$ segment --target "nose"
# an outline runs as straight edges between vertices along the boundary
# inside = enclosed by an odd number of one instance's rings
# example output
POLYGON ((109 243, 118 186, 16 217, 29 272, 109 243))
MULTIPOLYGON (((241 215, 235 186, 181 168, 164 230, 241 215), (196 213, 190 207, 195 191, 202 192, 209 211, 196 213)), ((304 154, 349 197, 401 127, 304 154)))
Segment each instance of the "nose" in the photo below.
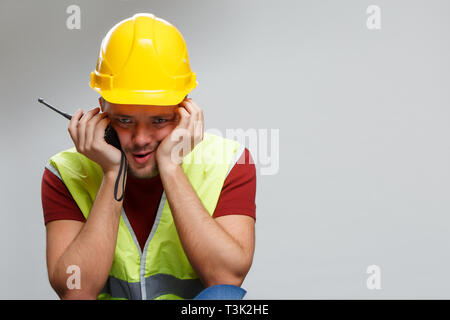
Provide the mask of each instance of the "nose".
POLYGON ((135 128, 134 133, 133 131, 132 141, 136 149, 142 149, 146 148, 149 149, 151 144, 155 142, 155 133, 153 129, 149 126, 147 126, 143 123, 139 123, 135 128))

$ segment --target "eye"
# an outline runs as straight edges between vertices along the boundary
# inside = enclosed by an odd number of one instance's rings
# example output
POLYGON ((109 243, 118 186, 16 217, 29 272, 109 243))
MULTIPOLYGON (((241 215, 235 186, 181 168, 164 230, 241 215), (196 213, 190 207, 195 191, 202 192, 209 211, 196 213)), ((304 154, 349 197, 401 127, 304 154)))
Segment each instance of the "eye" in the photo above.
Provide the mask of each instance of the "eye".
POLYGON ((162 124, 166 122, 168 120, 166 119, 160 118, 156 118, 154 122, 154 123, 158 124, 162 124))
POLYGON ((120 122, 118 123, 125 124, 130 124, 131 122, 131 120, 127 118, 118 118, 120 119, 116 119, 120 122))

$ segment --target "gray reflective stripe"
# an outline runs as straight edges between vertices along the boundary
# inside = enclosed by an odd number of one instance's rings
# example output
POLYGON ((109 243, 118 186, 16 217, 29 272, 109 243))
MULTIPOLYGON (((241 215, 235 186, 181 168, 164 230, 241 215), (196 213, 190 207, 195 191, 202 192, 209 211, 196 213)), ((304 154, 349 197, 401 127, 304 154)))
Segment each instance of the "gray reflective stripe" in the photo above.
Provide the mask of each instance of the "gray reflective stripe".
POLYGON ((137 248, 141 258, 142 256, 142 254, 140 246, 136 236, 133 230, 125 212, 123 207, 122 205, 121 215, 124 221, 124 222, 128 229, 137 248))
MULTIPOLYGON (((147 299, 154 299, 162 295, 169 294, 173 294, 185 299, 192 299, 205 288, 203 286, 199 279, 179 279, 171 275, 163 274, 156 274, 145 279, 146 291, 147 299)), ((108 293, 114 298, 122 298, 134 300, 138 300, 142 298, 141 293, 141 285, 139 282, 129 283, 111 276, 109 277, 106 284, 101 293, 108 293)))
POLYGON ((162 295, 169 294, 173 294, 186 299, 191 299, 204 289, 203 285, 199 279, 179 279, 171 275, 165 274, 158 274, 145 278, 145 270, 146 258, 150 242, 157 230, 162 214, 166 200, 166 196, 165 191, 163 191, 153 226, 142 252, 136 236, 132 228, 123 208, 121 214, 124 221, 139 251, 141 264, 140 267, 140 277, 141 281, 132 283, 109 276, 106 284, 101 293, 108 293, 114 298, 137 299, 154 299, 162 295))
POLYGON ((116 278, 112 276, 109 276, 105 285, 101 293, 105 293, 110 294, 112 298, 122 298, 130 300, 141 300, 141 295, 140 284, 139 282, 129 283, 123 280, 116 278))
POLYGON ((149 244, 155 233, 159 224, 166 199, 165 191, 163 191, 160 201, 158 209, 152 229, 146 241, 143 252, 142 251, 136 236, 127 217, 123 207, 121 213, 123 219, 139 252, 140 258, 140 279, 141 279, 140 283, 137 283, 140 289, 140 299, 147 300, 147 291, 146 287, 147 287, 146 283, 147 279, 145 277, 145 267, 148 248, 149 244))
POLYGON ((147 300, 147 294, 145 272, 145 266, 148 249, 149 244, 155 233, 159 224, 162 214, 165 202, 166 202, 166 195, 164 190, 163 193, 161 197, 158 209, 153 226, 145 244, 143 252, 141 256, 140 278, 141 280, 141 290, 142 298, 143 300, 147 300))
POLYGON ((49 170, 56 176, 61 180, 62 180, 62 179, 57 169, 49 162, 48 162, 45 167, 46 168, 49 170))
POLYGON ((146 283, 147 299, 154 299, 162 295, 169 294, 173 294, 185 299, 191 299, 193 298, 204 289, 203 285, 199 279, 179 279, 171 275, 165 274, 156 274, 146 279, 146 283))
POLYGON ((226 177, 230 172, 231 170, 239 159, 243 153, 245 149, 245 146, 241 144, 240 145, 240 146, 236 153, 235 154, 232 160, 228 171, 226 177))

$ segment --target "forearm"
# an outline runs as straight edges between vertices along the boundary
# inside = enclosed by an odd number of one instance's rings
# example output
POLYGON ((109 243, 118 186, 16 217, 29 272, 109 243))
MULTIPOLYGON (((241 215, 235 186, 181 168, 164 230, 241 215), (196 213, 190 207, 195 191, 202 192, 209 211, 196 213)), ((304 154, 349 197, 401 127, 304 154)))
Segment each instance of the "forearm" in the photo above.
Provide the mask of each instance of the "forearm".
POLYGON ((215 284, 224 283, 232 284, 240 286, 249 268, 252 260, 235 239, 228 234, 209 214, 202 204, 180 166, 173 169, 169 170, 161 169, 161 178, 172 213, 177 231, 185 252, 191 264, 198 274, 204 284, 208 286, 215 284))
POLYGON ((116 244, 118 227, 122 205, 122 201, 119 202, 114 199, 114 185, 116 177, 112 174, 107 174, 104 177, 89 215, 85 223, 77 236, 57 262, 51 277, 53 286, 61 298, 65 299, 76 298, 90 298, 95 299, 106 282, 112 263, 116 244), (69 275, 66 272, 68 266, 75 265, 79 267, 80 271, 81 288, 78 290, 69 290, 66 283, 69 275))

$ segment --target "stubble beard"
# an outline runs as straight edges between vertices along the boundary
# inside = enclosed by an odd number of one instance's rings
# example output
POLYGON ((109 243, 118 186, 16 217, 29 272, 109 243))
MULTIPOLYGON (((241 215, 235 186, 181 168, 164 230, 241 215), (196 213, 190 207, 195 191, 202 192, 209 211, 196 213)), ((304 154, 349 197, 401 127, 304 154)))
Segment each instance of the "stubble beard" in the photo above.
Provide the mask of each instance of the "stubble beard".
POLYGON ((149 167, 149 168, 146 167, 140 170, 136 171, 135 171, 129 164, 127 168, 129 174, 133 177, 137 179, 149 179, 155 177, 159 174, 159 169, 156 163, 154 165, 149 167))

